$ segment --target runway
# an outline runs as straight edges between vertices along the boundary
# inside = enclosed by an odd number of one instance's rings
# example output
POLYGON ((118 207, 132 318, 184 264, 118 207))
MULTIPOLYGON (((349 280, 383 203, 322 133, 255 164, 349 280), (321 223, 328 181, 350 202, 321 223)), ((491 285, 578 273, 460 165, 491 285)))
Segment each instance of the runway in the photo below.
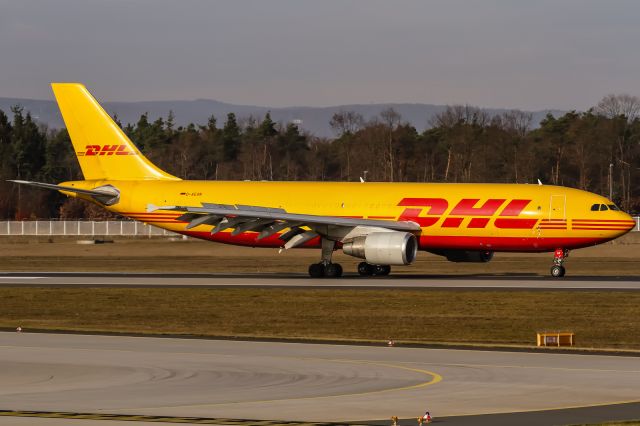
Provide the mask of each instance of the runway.
MULTIPOLYGON (((18 333, 0 333, 0 410, 22 410, 61 411, 82 413, 201 417, 219 422, 211 424, 268 425, 286 424, 277 420, 323 424, 388 424, 392 414, 404 419, 400 424, 415 424, 415 418, 427 409, 443 424, 459 425, 472 424, 565 424, 640 417, 640 404, 634 403, 640 394, 640 363, 636 357, 554 354, 283 343, 18 333), (525 411, 562 409, 555 414, 525 411), (270 421, 233 420, 226 423, 222 419, 261 419, 270 421), (524 413, 480 416, 485 413, 524 413), (599 405, 593 408, 569 409, 589 405, 599 405), (611 407, 607 404, 629 403, 611 407)), ((31 424, 55 425, 59 420, 29 419, 31 424)), ((73 425, 100 424, 94 420, 73 420, 73 425)), ((0 424, 28 424, 24 422, 9 423, 14 417, 0 417, 0 424)))
POLYGON ((296 288, 364 288, 429 289, 468 289, 558 290, 622 290, 633 291, 640 290, 640 277, 592 276, 565 277, 561 279, 528 275, 481 275, 477 276, 461 275, 400 275, 384 277, 362 277, 353 275, 335 279, 313 279, 300 274, 153 274, 117 273, 26 273, 0 273, 0 286, 43 286, 134 287, 158 287, 162 286, 215 288, 226 287, 273 287, 296 288))

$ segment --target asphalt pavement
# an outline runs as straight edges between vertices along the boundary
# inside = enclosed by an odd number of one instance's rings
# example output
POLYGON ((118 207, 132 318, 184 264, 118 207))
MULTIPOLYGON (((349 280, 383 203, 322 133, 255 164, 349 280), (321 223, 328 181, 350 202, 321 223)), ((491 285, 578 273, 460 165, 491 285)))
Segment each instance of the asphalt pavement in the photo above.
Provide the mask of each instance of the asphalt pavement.
POLYGON ((76 416, 69 425, 96 425, 102 418, 111 417, 110 421, 135 419, 143 424, 155 416, 167 416, 166 422, 186 417, 198 418, 202 424, 270 425, 307 423, 313 425, 350 424, 389 424, 392 415, 402 418, 400 425, 416 424, 416 417, 428 409, 439 423, 455 425, 560 424, 640 418, 640 362, 637 357, 409 348, 287 343, 24 333, 0 333, 0 410, 11 410, 16 416, 0 416, 0 424, 58 425, 63 412, 76 416), (27 419, 23 414, 35 410, 43 413, 27 419))

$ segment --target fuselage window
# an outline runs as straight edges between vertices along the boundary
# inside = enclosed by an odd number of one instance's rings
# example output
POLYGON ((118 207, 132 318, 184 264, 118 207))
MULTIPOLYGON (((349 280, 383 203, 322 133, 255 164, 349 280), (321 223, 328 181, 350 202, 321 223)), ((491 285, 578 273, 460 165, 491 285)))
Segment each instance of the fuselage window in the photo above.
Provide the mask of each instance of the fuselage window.
POLYGON ((620 211, 620 210, 616 205, 612 204, 608 205, 609 209, 613 211, 620 211))
POLYGON ((608 210, 608 207, 606 205, 602 204, 600 206, 600 211, 604 211, 608 210))
POLYGON ((593 204, 591 207, 591 211, 598 211, 599 209, 599 204, 593 204))

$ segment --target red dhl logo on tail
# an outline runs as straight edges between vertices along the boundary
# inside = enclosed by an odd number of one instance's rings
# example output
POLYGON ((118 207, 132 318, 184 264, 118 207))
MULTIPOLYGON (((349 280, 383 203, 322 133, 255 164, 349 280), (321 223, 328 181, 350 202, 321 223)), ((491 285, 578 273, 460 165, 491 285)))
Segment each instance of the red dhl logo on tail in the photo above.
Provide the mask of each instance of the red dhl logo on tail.
POLYGON ((106 156, 116 155, 120 156, 125 155, 137 155, 136 153, 128 149, 126 145, 87 145, 85 152, 77 152, 78 156, 106 156))
MULTIPOLYGON (((516 199, 508 201, 504 199, 489 199, 478 206, 480 199, 461 199, 450 211, 441 224, 442 228, 460 228, 466 218, 472 217, 466 223, 466 228, 485 228, 494 215, 500 210, 498 217, 493 220, 493 225, 498 228, 505 229, 533 229, 538 219, 517 218, 532 200, 516 199)), ((429 227, 435 225, 449 208, 449 204, 446 199, 438 198, 403 198, 398 205, 407 207, 401 214, 399 220, 403 220, 416 222, 422 227, 429 227)))

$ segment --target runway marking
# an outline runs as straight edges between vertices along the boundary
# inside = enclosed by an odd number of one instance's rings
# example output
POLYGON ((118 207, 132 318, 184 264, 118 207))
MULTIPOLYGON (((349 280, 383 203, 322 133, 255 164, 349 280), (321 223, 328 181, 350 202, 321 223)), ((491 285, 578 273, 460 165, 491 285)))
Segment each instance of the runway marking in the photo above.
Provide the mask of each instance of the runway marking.
MULTIPOLYGON (((534 369, 560 370, 565 371, 581 371, 604 372, 635 373, 640 373, 640 370, 620 370, 604 369, 582 368, 569 368, 557 367, 535 366, 498 365, 486 364, 454 364, 434 363, 410 361, 406 364, 415 364, 430 365, 450 367, 481 367, 483 368, 490 367, 502 369, 507 368, 534 369)), ((546 408, 520 410, 516 410, 493 412, 480 412, 464 414, 456 414, 456 417, 461 416, 472 416, 494 414, 511 414, 557 410, 579 409, 584 408, 626 404, 640 403, 640 399, 628 400, 604 402, 585 405, 575 405, 557 406, 546 408)))
MULTIPOLYGON (((177 405, 170 406, 166 405, 163 407, 180 408, 211 407, 218 406, 246 404, 257 404, 272 403, 286 401, 294 401, 348 397, 352 397, 390 392, 402 391, 422 388, 436 384, 442 381, 443 377, 437 373, 426 370, 408 367, 400 365, 377 362, 378 361, 356 360, 336 359, 314 358, 299 358, 297 359, 340 363, 361 364, 367 364, 399 369, 415 372, 430 376, 432 380, 411 385, 372 391, 316 396, 262 400, 244 401, 201 404, 177 405)), ((127 408, 134 410, 145 410, 152 409, 155 407, 140 407, 136 408, 127 408)))
POLYGON ((505 369, 509 368, 514 369, 539 369, 548 370, 571 371, 575 371, 579 372, 583 371, 598 372, 607 372, 630 373, 640 373, 640 370, 610 369, 586 368, 555 367, 541 366, 532 366, 510 365, 484 364, 466 364, 444 363, 437 363, 413 361, 414 362, 406 362, 407 364, 428 365, 451 367, 472 367, 485 368, 487 367, 505 369))
MULTIPOLYGON (((419 361, 398 361, 403 364, 418 365, 428 365, 450 367, 477 367, 508 368, 533 369, 568 371, 617 372, 624 373, 640 373, 640 370, 612 369, 536 366, 489 364, 443 363, 419 361)), ((409 387, 422 387, 440 382, 443 378, 438 374, 430 371, 405 367, 395 364, 386 364, 381 362, 362 359, 333 359, 306 357, 295 357, 279 356, 278 358, 300 359, 304 360, 351 363, 368 363, 423 373, 435 377, 431 381, 409 387)), ((130 353, 141 353, 141 351, 131 349, 95 348, 73 348, 74 351, 130 353)), ((233 355, 211 352, 163 352, 163 354, 186 355, 209 357, 213 355, 225 358, 233 358, 237 356, 233 355)), ((0 345, 0 348, 9 349, 42 349, 66 351, 70 348, 39 346, 7 345, 0 345)), ((522 352, 518 355, 531 356, 551 355, 555 357, 564 356, 576 356, 580 354, 555 353, 522 352)), ((156 337, 124 336, 103 336, 110 337, 138 339, 154 338, 156 337)), ((468 351, 488 353, 496 352, 479 349, 462 349, 468 351)), ((384 392, 394 390, 403 390, 403 388, 392 388, 394 389, 366 392, 370 393, 384 392)), ((452 349, 428 348, 423 350, 438 351, 446 351, 452 349)), ((617 358, 638 358, 631 356, 617 356, 617 358)), ((611 355, 598 354, 593 356, 611 357, 611 355)), ((293 342, 286 342, 283 344, 300 344, 293 342)))
POLYGON ((47 277, 31 276, 23 276, 21 277, 0 277, 0 280, 36 280, 45 278, 47 277))
MULTIPOLYGON (((377 365, 382 366, 410 371, 428 375, 432 377, 430 381, 408 386, 367 392, 365 394, 369 394, 385 392, 406 390, 425 387, 438 383, 443 380, 442 376, 434 372, 426 370, 413 368, 395 364, 382 363, 377 361, 361 360, 336 359, 330 360, 315 358, 306 358, 309 359, 322 360, 326 361, 348 363, 377 365)), ((360 394, 351 394, 355 396, 360 394)))
POLYGON ((0 410, 0 416, 9 417, 26 417, 49 418, 75 419, 125 421, 155 422, 164 423, 206 424, 221 425, 256 426, 289 426, 293 425, 302 426, 348 426, 348 423, 322 422, 305 422, 273 420, 260 420, 217 418, 193 417, 183 417, 161 416, 93 413, 60 412, 50 411, 0 410))

